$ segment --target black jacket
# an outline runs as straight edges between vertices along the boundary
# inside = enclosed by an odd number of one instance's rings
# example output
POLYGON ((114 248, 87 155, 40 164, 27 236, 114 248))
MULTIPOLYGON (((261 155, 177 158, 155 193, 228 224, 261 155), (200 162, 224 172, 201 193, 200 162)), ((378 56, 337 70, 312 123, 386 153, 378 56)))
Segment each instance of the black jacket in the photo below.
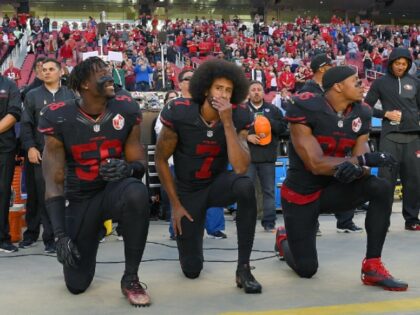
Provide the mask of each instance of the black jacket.
POLYGON ((382 125, 382 131, 383 135, 393 132, 403 133, 420 132, 420 82, 415 78, 408 74, 411 67, 412 61, 411 56, 408 50, 404 48, 396 48, 390 53, 388 70, 386 75, 374 81, 365 99, 366 103, 373 107, 379 99, 382 105, 382 110, 373 108, 373 116, 383 118, 382 125), (392 63, 398 58, 406 58, 409 64, 405 74, 400 78, 395 76, 392 71, 392 63), (398 125, 391 125, 389 120, 384 117, 385 111, 400 110, 402 113, 401 123, 398 125))
POLYGON ((301 90, 298 91, 298 93, 310 92, 311 93, 322 95, 324 92, 320 85, 313 80, 307 80, 301 90))
POLYGON ((42 85, 43 85, 43 81, 37 77, 36 76, 32 83, 25 87, 21 93, 22 102, 23 101, 24 101, 26 94, 33 89, 34 89, 42 85))
POLYGON ((26 96, 24 102, 24 109, 21 124, 21 136, 22 148, 27 151, 32 147, 36 148, 41 152, 43 151, 44 143, 44 137, 37 129, 40 112, 42 108, 49 104, 74 99, 75 97, 74 93, 66 87, 62 86, 56 93, 52 93, 43 85, 29 91, 26 96))
MULTIPOLYGON (((281 111, 275 106, 271 104, 264 102, 262 106, 256 110, 249 101, 248 104, 249 107, 254 116, 258 113, 262 114, 269 120, 271 125, 272 141, 268 144, 263 146, 259 145, 255 145, 249 142, 248 143, 251 155, 251 163, 274 163, 277 158, 277 148, 279 135, 283 133, 287 129, 287 125, 284 119, 281 111)), ((255 130, 253 126, 249 129, 249 134, 255 134, 255 130)))
MULTIPOLYGON (((0 76, 0 120, 9 114, 13 116, 19 122, 21 115, 21 99, 19 90, 16 85, 15 82, 3 76, 0 76)), ((12 127, 4 132, 0 134, 0 153, 11 152, 16 149, 17 140, 16 137, 15 129, 16 128, 12 127)))

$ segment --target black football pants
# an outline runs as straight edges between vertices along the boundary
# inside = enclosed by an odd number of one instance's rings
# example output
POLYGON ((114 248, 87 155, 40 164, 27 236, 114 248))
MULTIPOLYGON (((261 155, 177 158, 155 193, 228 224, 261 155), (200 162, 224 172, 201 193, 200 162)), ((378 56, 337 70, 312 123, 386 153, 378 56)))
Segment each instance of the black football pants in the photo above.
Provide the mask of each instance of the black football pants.
POLYGON ((149 223, 149 204, 147 188, 141 181, 133 178, 129 178, 119 181, 108 183, 105 189, 88 200, 78 201, 70 201, 66 211, 66 231, 77 247, 82 257, 77 268, 64 267, 65 283, 70 292, 76 294, 84 292, 89 286, 95 274, 97 252, 100 239, 104 234, 103 227, 104 220, 111 219, 118 221, 122 226, 122 231, 124 242, 125 264, 125 274, 137 274, 139 265, 141 261, 147 238, 149 223))
POLYGON ((10 241, 9 226, 9 212, 11 193, 11 186, 13 178, 15 165, 15 152, 0 153, 0 242, 6 241, 10 241))
POLYGON ((183 234, 177 236, 177 242, 181 267, 185 274, 190 274, 192 278, 198 276, 203 267, 203 239, 206 214, 206 210, 211 207, 225 207, 236 202, 238 204, 236 221, 238 240, 238 264, 248 264, 252 249, 254 238, 257 213, 254 185, 250 178, 244 175, 237 175, 232 172, 224 172, 217 177, 207 188, 193 192, 189 191, 178 191, 179 196, 181 203, 195 221, 191 222, 185 217, 181 220, 183 234))
POLYGON ((385 137, 381 137, 380 148, 381 151, 390 153, 399 163, 397 167, 391 169, 387 168, 379 168, 379 176, 388 180, 392 186, 392 191, 394 191, 398 175, 399 173, 403 190, 402 213, 406 223, 406 225, 420 224, 419 216, 420 204, 420 136, 419 138, 408 143, 397 143, 390 140, 385 137))
POLYGON ((51 222, 47 214, 45 207, 45 183, 42 171, 42 165, 30 163, 29 159, 25 158, 25 169, 27 194, 26 211, 25 220, 26 218, 27 228, 22 236, 25 239, 36 241, 38 239, 40 231, 40 225, 42 222, 43 230, 42 238, 45 244, 54 240, 54 237, 51 222))
POLYGON ((317 222, 319 214, 332 209, 338 212, 356 208, 369 200, 369 207, 366 214, 365 225, 367 236, 367 245, 366 258, 371 258, 380 257, 388 228, 390 223, 390 217, 392 208, 392 204, 391 200, 388 196, 392 193, 391 186, 388 181, 372 176, 366 176, 349 184, 345 184, 335 181, 325 188, 322 192, 319 199, 313 202, 303 205, 299 205, 288 202, 282 197, 283 213, 287 235, 287 240, 283 241, 282 244, 285 259, 289 266, 301 277, 310 278, 316 273, 318 266, 316 243, 317 222))

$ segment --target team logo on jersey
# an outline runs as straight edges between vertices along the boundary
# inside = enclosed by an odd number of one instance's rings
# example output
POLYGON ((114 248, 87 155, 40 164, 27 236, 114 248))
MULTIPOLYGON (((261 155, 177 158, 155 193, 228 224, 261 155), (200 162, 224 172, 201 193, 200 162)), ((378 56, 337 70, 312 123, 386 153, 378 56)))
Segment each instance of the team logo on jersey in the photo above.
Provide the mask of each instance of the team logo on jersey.
POLYGON ((403 87, 404 89, 409 91, 413 90, 413 86, 409 84, 405 84, 403 87))
POLYGON ((211 138, 212 136, 213 138, 213 131, 212 130, 208 130, 207 133, 207 137, 211 138))
POLYGON ((120 130, 124 127, 125 121, 124 117, 119 114, 117 114, 113 119, 112 121, 114 129, 119 130, 120 130))
POLYGON ((270 112, 270 110, 271 109, 267 108, 266 107, 265 112, 269 113, 267 112, 270 112))
POLYGON ((95 124, 93 127, 94 132, 96 132, 96 133, 100 131, 100 125, 99 124, 95 124))
POLYGON ((357 118, 352 121, 352 128, 353 132, 357 132, 361 129, 362 125, 362 121, 361 121, 360 117, 357 118))

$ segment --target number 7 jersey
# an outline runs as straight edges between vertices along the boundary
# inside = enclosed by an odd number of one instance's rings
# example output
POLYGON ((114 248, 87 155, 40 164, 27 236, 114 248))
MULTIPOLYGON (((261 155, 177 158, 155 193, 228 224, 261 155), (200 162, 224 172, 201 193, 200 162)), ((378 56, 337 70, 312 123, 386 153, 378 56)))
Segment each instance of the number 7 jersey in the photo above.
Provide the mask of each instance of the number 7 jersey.
POLYGON ((126 95, 119 95, 108 101, 105 110, 97 117, 93 118, 81 109, 78 100, 70 100, 65 102, 53 103, 43 108, 40 115, 38 130, 45 135, 53 136, 63 143, 65 151, 66 166, 65 193, 67 199, 88 199, 106 186, 106 182, 99 176, 99 165, 108 158, 122 158, 125 142, 133 127, 141 123, 141 113, 138 104, 126 95))
MULTIPOLYGON (((285 118, 289 123, 297 123, 307 125, 312 131, 312 133, 320 145, 325 156, 343 157, 352 155, 352 150, 359 136, 369 133, 371 124, 371 110, 370 106, 357 102, 348 106, 346 111, 342 115, 338 115, 333 108, 324 97, 307 92, 305 92, 293 98, 291 103, 288 106, 285 118)), ((319 191, 327 185, 333 180, 332 176, 315 175, 308 170, 296 152, 291 141, 289 142, 289 167, 286 179, 284 183, 287 187, 297 193, 305 195, 319 191)))
MULTIPOLYGON (((178 186, 178 189, 193 190, 198 190, 203 188, 213 181, 215 177, 226 170, 228 162, 227 145, 223 125, 219 119, 214 125, 210 125, 204 122, 200 115, 200 106, 190 99, 182 98, 178 98, 173 100, 164 107, 161 114, 161 121, 164 125, 177 133, 178 137, 177 146, 174 153, 174 159, 175 173, 178 186)), ((244 129, 249 129, 253 121, 251 113, 246 104, 232 105, 232 117, 234 125, 238 133, 244 129)))

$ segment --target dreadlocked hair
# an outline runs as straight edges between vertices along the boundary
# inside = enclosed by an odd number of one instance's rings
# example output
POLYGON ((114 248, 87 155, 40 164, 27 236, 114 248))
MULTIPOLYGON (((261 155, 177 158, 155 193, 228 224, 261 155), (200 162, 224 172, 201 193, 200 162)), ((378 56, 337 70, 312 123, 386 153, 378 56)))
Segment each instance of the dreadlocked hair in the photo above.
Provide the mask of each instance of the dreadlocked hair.
POLYGON ((82 83, 89 79, 90 76, 95 72, 100 69, 108 67, 108 66, 101 58, 97 57, 91 57, 76 65, 70 75, 68 87, 73 90, 79 92, 81 91, 81 87, 82 83))
POLYGON ((210 89, 215 79, 223 78, 233 82, 233 90, 230 102, 234 104, 239 104, 243 102, 247 96, 249 91, 249 81, 246 77, 245 74, 241 68, 235 64, 221 59, 212 59, 201 64, 194 72, 189 84, 189 91, 192 97, 193 101, 201 105, 203 104, 206 98, 206 95, 210 89))

